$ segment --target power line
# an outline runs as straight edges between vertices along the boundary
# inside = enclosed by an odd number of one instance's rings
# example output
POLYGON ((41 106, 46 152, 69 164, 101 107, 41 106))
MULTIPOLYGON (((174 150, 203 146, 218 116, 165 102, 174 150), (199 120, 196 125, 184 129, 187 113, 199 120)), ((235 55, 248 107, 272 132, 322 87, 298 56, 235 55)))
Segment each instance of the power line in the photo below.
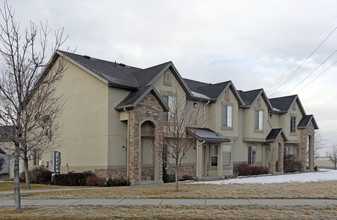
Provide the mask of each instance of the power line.
MULTIPOLYGON (((320 34, 318 34, 316 38, 313 40, 312 40, 310 44, 312 44, 322 36, 333 22, 336 20, 337 16, 335 16, 323 29, 320 34)), ((287 73, 295 64, 295 62, 292 62, 292 64, 288 66, 287 71, 286 71, 278 78, 281 79, 287 74, 287 73)), ((304 55, 311 47, 311 45, 310 45, 308 46, 307 46, 305 50, 303 50, 300 54, 295 57, 298 58, 302 57, 302 55, 304 55)), ((275 91, 275 90, 274 88, 273 91, 271 93, 272 95, 275 91)))
POLYGON ((314 81, 321 76, 330 69, 333 65, 337 64, 337 59, 335 62, 331 64, 328 68, 323 71, 317 76, 303 87, 299 90, 297 91, 299 92, 305 88, 314 81))
POLYGON ((335 27, 321 43, 315 48, 313 52, 311 52, 309 56, 296 68, 284 82, 280 85, 276 91, 280 89, 297 71, 301 68, 318 49, 329 39, 332 34, 336 31, 337 27, 335 27))
POLYGON ((308 78, 319 68, 328 60, 335 54, 336 54, 337 50, 336 50, 331 54, 321 63, 308 75, 299 83, 288 93, 288 95, 293 91, 308 78))

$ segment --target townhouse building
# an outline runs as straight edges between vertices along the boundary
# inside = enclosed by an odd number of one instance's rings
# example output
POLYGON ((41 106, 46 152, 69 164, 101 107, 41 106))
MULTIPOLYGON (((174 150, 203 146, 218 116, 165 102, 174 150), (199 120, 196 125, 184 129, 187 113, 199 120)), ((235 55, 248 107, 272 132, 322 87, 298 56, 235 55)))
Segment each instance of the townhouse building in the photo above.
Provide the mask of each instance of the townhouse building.
MULTIPOLYGON (((165 158, 155 153, 158 149, 162 149, 166 138, 163 131, 166 124, 170 122, 173 107, 180 100, 179 104, 189 111, 198 110, 199 120, 195 128, 186 127, 186 132, 191 134, 191 146, 182 162, 183 166, 179 175, 189 175, 201 179, 207 177, 221 177, 233 175, 233 168, 237 163, 244 162, 268 167, 271 173, 283 172, 283 156, 289 154, 294 155, 302 164, 302 171, 313 169, 314 135, 318 127, 313 115, 307 115, 297 95, 269 99, 263 89, 247 91, 237 90, 232 81, 211 84, 182 77, 171 61, 144 69, 57 50, 52 59, 49 68, 53 68, 61 58, 69 61, 69 65, 57 87, 56 94, 61 95, 65 102, 62 114, 58 120, 62 133, 62 145, 58 150, 61 154, 61 172, 75 171, 77 172, 90 170, 102 177, 113 177, 122 176, 130 179, 131 184, 139 184, 143 181, 162 181, 162 164, 172 162, 170 158, 165 158)), ((41 165, 50 160, 49 154, 38 156, 41 165)))

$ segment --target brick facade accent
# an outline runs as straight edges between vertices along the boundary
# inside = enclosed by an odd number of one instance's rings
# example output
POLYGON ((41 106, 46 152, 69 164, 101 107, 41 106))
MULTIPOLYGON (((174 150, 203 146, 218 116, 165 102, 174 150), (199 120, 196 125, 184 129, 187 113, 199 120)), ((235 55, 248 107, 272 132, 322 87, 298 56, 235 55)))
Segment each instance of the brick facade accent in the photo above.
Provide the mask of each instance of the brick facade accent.
MULTIPOLYGON (((141 164, 141 126, 144 122, 149 121, 153 123, 155 127, 155 149, 161 149, 162 147, 161 143, 163 142, 163 108, 159 103, 156 98, 152 93, 148 93, 138 104, 135 108, 129 111, 129 162, 128 166, 129 172, 129 177, 131 185, 138 184, 141 180, 142 171, 141 164)), ((154 161, 155 166, 154 177, 154 181, 162 181, 162 165, 161 158, 155 153, 154 161)))
POLYGON ((275 141, 270 143, 270 151, 269 172, 272 173, 279 172, 283 172, 283 162, 284 140, 281 134, 275 141), (278 155, 278 158, 275 157, 277 151, 278 155))
POLYGON ((300 157, 301 165, 302 163, 301 170, 302 172, 306 170, 307 166, 307 160, 309 160, 308 163, 309 167, 308 168, 309 170, 313 170, 314 158, 314 140, 315 130, 314 126, 312 122, 310 122, 308 126, 304 129, 300 129, 300 157), (309 143, 307 143, 307 137, 309 136, 312 138, 309 138, 309 143), (307 153, 307 144, 309 144, 309 150, 307 153))
POLYGON ((124 168, 120 167, 122 168, 118 168, 100 169, 95 169, 94 172, 97 176, 108 179, 109 178, 115 178, 122 177, 126 179, 127 179, 127 169, 125 166, 124 168))

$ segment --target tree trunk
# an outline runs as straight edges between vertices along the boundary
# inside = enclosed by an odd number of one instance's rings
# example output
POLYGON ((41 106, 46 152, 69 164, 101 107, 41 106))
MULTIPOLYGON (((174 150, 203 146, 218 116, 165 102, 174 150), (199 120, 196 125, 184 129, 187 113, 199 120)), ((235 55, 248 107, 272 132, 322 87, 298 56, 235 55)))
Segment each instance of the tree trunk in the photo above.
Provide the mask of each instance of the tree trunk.
POLYGON ((178 192, 178 171, 176 167, 175 172, 175 191, 178 192))
POLYGON ((175 191, 178 192, 178 172, 179 168, 178 163, 178 159, 176 159, 175 174, 175 191))
POLYGON ((28 160, 27 155, 25 155, 24 162, 25 179, 26 185, 26 189, 30 189, 30 182, 28 166, 28 160))
POLYGON ((17 143, 15 143, 15 147, 14 162, 14 211, 17 212, 21 212, 21 205, 20 188, 20 179, 19 174, 20 176, 19 169, 19 147, 17 143))

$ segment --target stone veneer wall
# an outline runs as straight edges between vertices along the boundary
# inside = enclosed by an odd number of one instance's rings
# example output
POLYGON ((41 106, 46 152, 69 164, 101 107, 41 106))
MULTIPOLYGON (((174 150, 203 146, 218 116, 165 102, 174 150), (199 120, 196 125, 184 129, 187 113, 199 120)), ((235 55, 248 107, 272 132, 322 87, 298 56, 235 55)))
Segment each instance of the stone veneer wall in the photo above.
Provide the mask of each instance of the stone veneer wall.
POLYGON ((126 179, 127 179, 127 171, 126 167, 122 167, 120 168, 99 169, 95 169, 94 172, 97 176, 108 179, 109 178, 115 178, 122 177, 126 179))
MULTIPOLYGON (((312 136, 312 142, 311 146, 313 146, 309 149, 311 152, 311 158, 308 158, 312 161, 309 161, 309 164, 313 165, 314 156, 313 158, 314 152, 314 138, 315 130, 314 126, 312 122, 310 122, 310 124, 304 129, 300 129, 300 160, 302 165, 301 167, 301 171, 305 171, 306 169, 308 156, 307 153, 307 136, 310 135, 312 136)), ((313 169, 313 167, 309 167, 309 169, 313 169)))
MULTIPOLYGON (((150 92, 139 102, 135 108, 129 111, 129 165, 128 163, 129 171, 129 177, 131 185, 135 185, 141 181, 141 130, 141 125, 146 121, 151 121, 155 125, 156 145, 157 150, 163 147, 158 143, 163 143, 163 109, 153 94, 150 92)), ((162 181, 162 168, 161 157, 155 154, 155 168, 154 181, 162 181)))

